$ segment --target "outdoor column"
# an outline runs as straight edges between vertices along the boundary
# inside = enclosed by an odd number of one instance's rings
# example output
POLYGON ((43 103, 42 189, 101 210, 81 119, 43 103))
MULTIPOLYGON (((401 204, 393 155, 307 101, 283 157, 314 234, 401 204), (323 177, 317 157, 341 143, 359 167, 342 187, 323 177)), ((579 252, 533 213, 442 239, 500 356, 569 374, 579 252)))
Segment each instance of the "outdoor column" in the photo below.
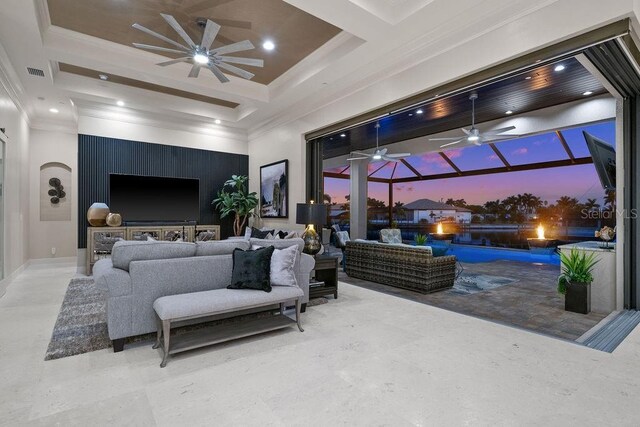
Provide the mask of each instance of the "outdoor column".
POLYGON ((368 173, 368 159, 352 160, 350 168, 350 237, 352 240, 357 239, 366 239, 367 233, 367 219, 368 173))

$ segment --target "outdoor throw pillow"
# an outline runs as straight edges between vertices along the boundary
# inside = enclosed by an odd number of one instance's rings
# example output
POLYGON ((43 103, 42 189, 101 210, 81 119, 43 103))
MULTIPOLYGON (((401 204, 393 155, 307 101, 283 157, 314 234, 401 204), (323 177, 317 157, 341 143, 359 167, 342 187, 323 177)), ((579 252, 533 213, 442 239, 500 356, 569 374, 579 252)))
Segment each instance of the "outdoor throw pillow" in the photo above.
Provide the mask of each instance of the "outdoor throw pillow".
POLYGON ((226 288, 230 289, 246 289, 261 290, 267 292, 271 292, 270 272, 271 270, 271 260, 274 250, 272 246, 253 250, 244 251, 244 250, 237 248, 233 250, 233 264, 231 285, 226 288))
POLYGON ((251 238, 266 239, 269 234, 273 235, 274 231, 275 230, 265 230, 263 231, 258 229, 252 226, 251 231, 251 238))

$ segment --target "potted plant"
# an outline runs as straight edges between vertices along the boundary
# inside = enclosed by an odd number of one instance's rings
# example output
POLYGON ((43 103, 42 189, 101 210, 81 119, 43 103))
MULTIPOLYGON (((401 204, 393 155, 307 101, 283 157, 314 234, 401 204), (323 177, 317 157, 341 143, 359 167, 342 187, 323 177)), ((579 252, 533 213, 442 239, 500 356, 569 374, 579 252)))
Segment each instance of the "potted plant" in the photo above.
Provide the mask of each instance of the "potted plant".
POLYGON ((427 236, 423 234, 417 234, 415 237, 415 239, 416 245, 420 246, 424 246, 426 244, 427 240, 427 236))
POLYGON ((259 201, 256 192, 248 192, 248 177, 243 175, 232 175, 231 179, 226 181, 222 189, 217 194, 217 198, 212 201, 212 205, 219 210, 222 219, 233 214, 234 218, 233 228, 235 236, 241 236, 248 219, 250 216, 254 215, 254 211, 259 201))
POLYGON ((565 310, 578 313, 587 314, 590 312, 591 300, 591 284, 593 281, 593 268, 598 261, 594 252, 588 255, 584 252, 575 250, 571 250, 569 254, 561 252, 561 273, 558 279, 558 292, 565 295, 565 310))

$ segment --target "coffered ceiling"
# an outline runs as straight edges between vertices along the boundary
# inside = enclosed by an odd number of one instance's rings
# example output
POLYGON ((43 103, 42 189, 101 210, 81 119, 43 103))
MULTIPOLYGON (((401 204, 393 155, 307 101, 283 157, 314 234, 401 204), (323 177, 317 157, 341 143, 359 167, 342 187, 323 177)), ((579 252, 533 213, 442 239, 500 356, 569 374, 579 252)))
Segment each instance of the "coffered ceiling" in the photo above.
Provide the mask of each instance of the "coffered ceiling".
POLYGON ((172 47, 147 34, 133 28, 131 24, 138 23, 178 42, 184 43, 170 26, 161 18, 160 13, 172 15, 194 40, 201 40, 203 29, 197 25, 198 18, 210 19, 222 26, 213 44, 213 48, 249 39, 257 49, 244 52, 240 56, 265 60, 264 68, 247 67, 256 76, 251 80, 265 85, 270 83, 339 33, 340 29, 280 0, 135 0, 131 1, 111 0, 47 0, 52 25, 127 46, 135 42, 168 47, 172 47), (273 40, 277 49, 268 53, 261 46, 267 40, 273 40))

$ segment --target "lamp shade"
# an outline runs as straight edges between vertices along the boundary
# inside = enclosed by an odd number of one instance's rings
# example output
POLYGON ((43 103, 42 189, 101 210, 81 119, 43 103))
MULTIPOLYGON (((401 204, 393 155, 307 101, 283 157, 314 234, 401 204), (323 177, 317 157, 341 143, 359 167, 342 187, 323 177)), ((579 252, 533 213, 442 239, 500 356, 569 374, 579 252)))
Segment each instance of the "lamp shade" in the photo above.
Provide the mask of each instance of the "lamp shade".
POLYGON ((323 204, 299 203, 298 202, 296 212, 296 224, 308 224, 321 225, 326 222, 327 210, 327 205, 323 204))

